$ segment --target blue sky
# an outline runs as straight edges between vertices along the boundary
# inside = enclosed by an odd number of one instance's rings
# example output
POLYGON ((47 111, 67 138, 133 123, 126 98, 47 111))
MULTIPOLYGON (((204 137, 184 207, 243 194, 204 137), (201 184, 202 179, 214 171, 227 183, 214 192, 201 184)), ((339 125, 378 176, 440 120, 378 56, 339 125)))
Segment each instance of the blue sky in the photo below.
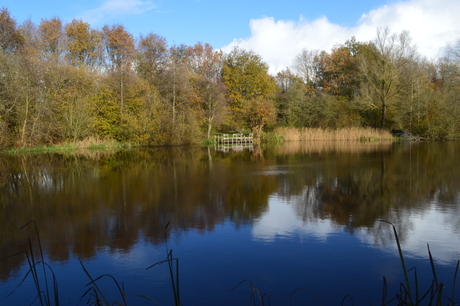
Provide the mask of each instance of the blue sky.
POLYGON ((289 0, 279 1, 257 0, 86 0, 75 1, 55 0, 1 0, 0 6, 8 8, 12 16, 21 22, 28 18, 38 24, 41 20, 57 16, 67 23, 75 18, 87 21, 95 28, 99 28, 106 24, 121 24, 136 37, 152 32, 165 37, 170 45, 183 43, 189 45, 199 42, 209 43, 215 48, 227 51, 237 45, 245 49, 250 49, 261 55, 268 64, 273 73, 291 65, 293 57, 304 49, 329 51, 333 45, 343 43, 353 36, 362 41, 374 39, 377 27, 388 26, 392 32, 398 33, 407 29, 411 34, 414 42, 421 54, 431 59, 440 55, 440 50, 460 37, 460 0, 408 0, 404 1, 384 0, 360 0, 356 1, 330 0, 315 1, 307 0, 289 0))

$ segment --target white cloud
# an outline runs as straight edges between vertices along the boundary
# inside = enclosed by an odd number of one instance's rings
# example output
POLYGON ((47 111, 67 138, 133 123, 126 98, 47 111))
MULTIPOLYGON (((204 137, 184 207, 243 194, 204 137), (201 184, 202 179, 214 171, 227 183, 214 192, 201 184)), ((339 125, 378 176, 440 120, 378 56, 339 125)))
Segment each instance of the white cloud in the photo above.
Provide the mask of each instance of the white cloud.
POLYGON ((443 48, 448 44, 460 38, 460 24, 457 19, 460 14, 460 0, 411 0, 381 7, 364 14, 356 23, 356 27, 345 27, 332 23, 325 17, 310 21, 305 21, 302 17, 297 21, 276 20, 271 17, 250 20, 251 37, 241 39, 235 39, 228 45, 221 49, 228 53, 235 45, 247 50, 252 50, 261 56, 269 64, 271 73, 275 73, 291 65, 294 58, 302 49, 330 51, 334 45, 344 43, 354 35, 358 41, 368 41, 375 38, 377 27, 388 27, 392 33, 399 33, 404 30, 409 31, 420 54, 430 59, 434 59, 440 56, 443 48))
POLYGON ((332 221, 328 219, 316 219, 306 222, 301 219, 295 210, 295 202, 303 200, 302 196, 298 198, 294 197, 289 203, 282 199, 276 196, 271 196, 269 200, 269 209, 257 220, 253 226, 252 233, 253 239, 268 242, 272 242, 278 239, 284 239, 296 236, 305 236, 314 237, 320 241, 325 242, 329 236, 341 231, 342 226, 336 224, 332 221))
POLYGON ((83 14, 82 14, 81 18, 86 21, 93 25, 103 23, 108 20, 125 16, 142 14, 147 11, 154 9, 155 5, 151 1, 131 0, 108 0, 99 7, 95 9, 87 11, 83 14))

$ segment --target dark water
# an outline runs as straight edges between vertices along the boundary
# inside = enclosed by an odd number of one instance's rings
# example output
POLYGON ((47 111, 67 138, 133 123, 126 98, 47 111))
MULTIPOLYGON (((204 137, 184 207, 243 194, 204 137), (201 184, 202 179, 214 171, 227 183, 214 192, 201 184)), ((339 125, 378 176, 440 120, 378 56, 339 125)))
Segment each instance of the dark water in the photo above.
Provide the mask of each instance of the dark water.
MULTIPOLYGON (((404 279, 391 226, 379 219, 391 221, 397 227, 408 269, 416 267, 421 292, 428 289, 433 278, 426 248, 429 242, 436 266, 438 279, 445 283, 445 298, 451 297, 453 288, 460 302, 460 285, 452 287, 456 264, 460 257, 460 142, 375 144, 318 142, 289 144, 264 149, 222 152, 204 148, 158 148, 110 153, 87 153, 76 156, 48 155, 10 157, 0 157, 0 305, 29 305, 37 295, 30 275, 9 298, 5 298, 21 281, 29 269, 24 253, 4 259, 10 255, 29 249, 29 238, 33 246, 36 262, 40 260, 37 239, 33 224, 20 228, 31 220, 36 220, 45 259, 57 278, 61 305, 86 305, 89 296, 81 297, 90 286, 79 259, 93 278, 107 274, 124 284, 128 305, 156 305, 135 295, 147 295, 162 305, 173 305, 169 272, 166 263, 146 270, 149 266, 166 258, 167 250, 172 249, 179 262, 181 301, 183 305, 247 305, 251 294, 251 284, 273 305, 340 305, 344 297, 351 296, 355 305, 381 305, 384 276, 387 282, 388 300, 394 297, 404 279)), ((104 276, 98 283, 110 302, 122 300, 112 279, 104 276)), ((352 305, 350 297, 343 305, 352 305)), ((413 280, 415 269, 408 275, 413 280)))

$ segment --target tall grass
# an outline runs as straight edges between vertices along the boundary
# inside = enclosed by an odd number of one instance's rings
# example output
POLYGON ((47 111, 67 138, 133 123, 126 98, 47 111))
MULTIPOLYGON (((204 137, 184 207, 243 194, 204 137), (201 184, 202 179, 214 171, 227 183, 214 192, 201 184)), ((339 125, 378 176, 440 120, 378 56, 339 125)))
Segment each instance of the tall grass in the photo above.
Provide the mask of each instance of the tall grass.
POLYGON ((92 304, 99 306, 110 306, 112 305, 127 306, 126 296, 123 284, 120 286, 117 280, 113 276, 108 274, 99 276, 95 280, 91 275, 83 264, 80 259, 80 263, 85 273, 90 280, 90 282, 86 286, 92 285, 80 298, 80 302, 85 296, 89 296, 87 304, 88 304, 93 300, 92 304), (98 285, 98 281, 103 278, 108 278, 112 280, 115 284, 120 294, 124 304, 117 302, 110 303, 103 292, 98 285))
MULTIPOLYGON (((429 245, 428 243, 427 246, 431 269, 433 276, 433 280, 431 285, 428 289, 421 291, 416 267, 412 268, 408 270, 407 268, 396 228, 391 222, 384 220, 377 220, 389 224, 390 224, 393 230, 401 264, 404 276, 404 282, 400 284, 400 291, 394 298, 387 302, 386 301, 386 294, 383 295, 382 301, 382 305, 388 305, 395 300, 397 300, 399 306, 418 306, 422 305, 435 306, 441 306, 443 301, 445 288, 444 283, 438 281, 435 264, 432 255, 429 245), (413 282, 412 283, 408 273, 413 270, 414 272, 413 282), (414 288, 410 287, 413 283, 414 288)), ((459 269, 460 261, 457 261, 457 263, 453 279, 452 292, 450 297, 445 297, 449 302, 447 305, 451 306, 460 305, 455 303, 455 288, 459 269)), ((384 288, 386 288, 386 282, 384 279, 384 288)))
POLYGON ((356 141, 372 141, 391 140, 394 138, 389 131, 378 129, 359 127, 344 128, 335 130, 331 129, 311 128, 300 128, 300 129, 288 127, 282 127, 275 129, 274 133, 284 139, 284 141, 350 141, 348 140, 356 141))
POLYGON ((31 224, 33 224, 39 250, 39 257, 37 257, 34 251, 31 238, 28 238, 28 249, 12 255, 10 257, 19 255, 25 253, 29 269, 22 280, 7 297, 9 297, 20 287, 29 276, 32 278, 37 295, 31 304, 33 304, 38 299, 41 306, 49 306, 53 305, 58 306, 59 304, 58 284, 54 273, 50 266, 44 261, 43 251, 37 226, 35 220, 29 222, 20 228, 21 230, 27 227, 31 224), (52 275, 52 280, 48 279, 52 275))
MULTIPOLYGON (((174 300, 174 306, 181 306, 180 297, 179 274, 179 259, 173 257, 172 249, 169 249, 168 246, 167 232, 170 222, 168 222, 165 227, 165 238, 164 236, 165 241, 166 253, 167 255, 165 260, 157 262, 146 268, 147 271, 155 266, 160 265, 167 262, 170 275, 171 284, 174 300)), ((140 297, 146 298, 158 304, 153 298, 147 296, 141 295, 137 295, 140 297)))

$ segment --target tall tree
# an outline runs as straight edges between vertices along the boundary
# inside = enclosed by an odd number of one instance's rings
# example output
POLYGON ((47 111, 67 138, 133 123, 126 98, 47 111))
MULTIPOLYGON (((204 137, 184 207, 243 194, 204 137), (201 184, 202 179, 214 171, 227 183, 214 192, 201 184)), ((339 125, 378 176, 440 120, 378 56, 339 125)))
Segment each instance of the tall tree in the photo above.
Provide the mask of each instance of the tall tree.
POLYGON ((29 20, 27 20, 19 27, 24 37, 24 43, 19 54, 15 55, 15 76, 12 83, 14 90, 14 99, 15 103, 14 108, 17 121, 18 142, 22 147, 42 141, 48 140, 49 134, 46 132, 51 114, 50 105, 46 104, 43 99, 46 94, 46 89, 43 82, 44 68, 43 62, 40 56, 38 47, 39 37, 36 26, 29 20))
POLYGON ((66 56, 69 62, 74 65, 85 65, 91 68, 97 68, 101 63, 103 57, 102 54, 102 36, 100 32, 91 28, 89 24, 81 20, 73 19, 70 23, 65 26, 66 38, 66 56))
POLYGON ((124 113, 125 103, 125 93, 126 79, 131 73, 131 68, 135 54, 134 40, 131 34, 121 25, 115 25, 109 26, 105 25, 102 30, 104 40, 103 40, 107 58, 106 65, 108 71, 114 75, 117 81, 120 114, 124 113))
POLYGON ((272 107, 274 110, 273 100, 276 90, 276 82, 268 73, 268 65, 262 61, 261 57, 253 52, 240 49, 236 47, 227 55, 224 61, 223 72, 223 76, 224 82, 228 88, 228 97, 230 100, 230 107, 233 114, 231 127, 238 129, 245 127, 254 131, 256 141, 260 135, 263 126, 267 123, 268 119, 253 120, 257 111, 257 107, 260 107, 258 115, 262 118, 273 118, 267 108, 272 107))
POLYGON ((10 16, 10 11, 6 8, 2 8, 0 11, 0 52, 12 52, 16 51, 21 47, 24 42, 24 38, 17 26, 16 20, 10 16))
POLYGON ((277 73, 276 80, 279 90, 276 97, 276 102, 278 119, 278 123, 283 126, 297 127, 298 128, 303 127, 303 123, 301 119, 303 110, 302 107, 304 104, 307 90, 306 89, 307 85, 303 81, 303 79, 299 77, 288 68, 277 73))
POLYGON ((13 56, 15 54, 19 54, 24 43, 24 38, 20 30, 17 25, 16 20, 10 16, 9 10, 3 7, 0 11, 0 97, 0 147, 4 145, 8 145, 12 140, 13 129, 17 123, 15 114, 15 108, 17 105, 17 95, 18 93, 14 85, 18 75, 17 70, 17 57, 13 56))
POLYGON ((368 50, 360 55, 360 70, 366 80, 361 91, 365 105, 371 109, 378 109, 380 112, 380 128, 384 129, 386 127, 387 113, 389 108, 393 107, 400 90, 398 77, 402 68, 410 62, 416 56, 416 49, 411 44, 411 39, 409 33, 405 31, 398 35, 390 33, 389 28, 379 29, 377 31, 377 37, 369 46, 368 50))
POLYGON ((303 81, 307 86, 306 88, 309 93, 314 93, 318 87, 319 83, 321 79, 321 60, 322 52, 315 50, 311 50, 303 49, 295 58, 293 68, 296 73, 303 81))
POLYGON ((350 101, 358 94, 361 78, 357 58, 359 51, 359 44, 353 38, 344 45, 335 46, 330 54, 324 53, 320 60, 321 60, 322 73, 321 86, 324 92, 337 96, 343 97, 350 101))
POLYGON ((151 33, 145 36, 140 36, 137 46, 137 55, 135 67, 139 75, 150 84, 158 86, 160 82, 159 79, 162 72, 166 69, 168 57, 168 49, 167 42, 165 38, 153 33, 151 33))
POLYGON ((194 94, 192 100, 192 106, 196 111, 200 122, 205 128, 206 133, 208 140, 211 136, 211 132, 215 123, 221 123, 226 109, 225 90, 221 74, 222 64, 222 53, 214 50, 211 45, 207 44, 198 43, 193 46, 188 48, 188 54, 187 58, 188 64, 192 71, 191 81, 194 94))
POLYGON ((58 61, 64 52, 65 47, 64 42, 65 35, 62 21, 58 17, 54 17, 50 20, 42 19, 39 27, 40 43, 39 41, 40 48, 46 58, 50 61, 58 61))

